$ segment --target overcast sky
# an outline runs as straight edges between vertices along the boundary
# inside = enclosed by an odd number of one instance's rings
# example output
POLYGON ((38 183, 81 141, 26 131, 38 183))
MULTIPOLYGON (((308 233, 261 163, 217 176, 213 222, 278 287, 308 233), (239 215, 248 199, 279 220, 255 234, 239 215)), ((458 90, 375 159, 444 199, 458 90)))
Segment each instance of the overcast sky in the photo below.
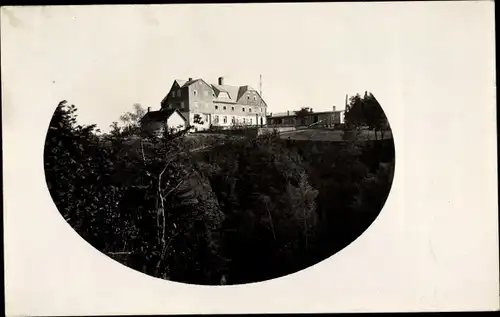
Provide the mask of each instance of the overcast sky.
POLYGON ((268 105, 268 112, 281 112, 307 106, 316 110, 343 109, 346 95, 371 91, 377 98, 377 90, 368 83, 396 81, 400 70, 400 50, 407 36, 403 29, 403 24, 410 13, 427 17, 419 20, 419 25, 405 24, 406 30, 417 29, 428 34, 439 22, 439 10, 420 5, 393 6, 389 3, 297 3, 293 4, 256 4, 200 5, 48 7, 16 8, 16 15, 7 13, 8 23, 16 28, 5 37, 11 37, 11 51, 16 52, 11 66, 17 65, 16 76, 39 87, 45 87, 55 107, 60 100, 65 99, 77 106, 83 123, 96 123, 104 130, 124 112, 132 109, 134 102, 159 110, 161 100, 168 92, 174 79, 201 78, 215 84, 219 76, 225 77, 225 83, 231 85, 250 85, 259 90, 259 74, 263 75, 263 96, 268 105))

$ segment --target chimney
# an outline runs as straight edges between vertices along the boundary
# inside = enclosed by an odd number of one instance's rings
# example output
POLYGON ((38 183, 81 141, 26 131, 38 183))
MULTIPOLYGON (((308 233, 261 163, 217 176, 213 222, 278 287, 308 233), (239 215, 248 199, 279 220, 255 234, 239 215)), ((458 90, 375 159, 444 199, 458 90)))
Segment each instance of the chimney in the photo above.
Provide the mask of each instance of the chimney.
POLYGON ((335 113, 336 108, 337 107, 333 106, 333 110, 335 113))
POLYGON ((152 107, 147 107, 147 112, 150 112, 151 108, 152 107))
POLYGON ((287 111, 287 116, 291 115, 290 114, 290 111, 287 111))
POLYGON ((191 77, 190 76, 188 81, 192 81, 194 79, 191 77))
POLYGON ((224 85, 224 77, 219 77, 218 80, 218 84, 220 85, 224 85))

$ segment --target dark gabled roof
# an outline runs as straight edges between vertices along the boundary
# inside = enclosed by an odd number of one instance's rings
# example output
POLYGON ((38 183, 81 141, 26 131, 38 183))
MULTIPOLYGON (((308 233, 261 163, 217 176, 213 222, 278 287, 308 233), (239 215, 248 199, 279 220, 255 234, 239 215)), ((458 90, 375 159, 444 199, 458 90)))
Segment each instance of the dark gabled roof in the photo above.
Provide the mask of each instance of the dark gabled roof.
POLYGON ((182 87, 188 82, 185 80, 176 79, 177 80, 174 80, 175 83, 176 81, 179 87, 182 87))
POLYGON ((168 119, 174 112, 176 112, 185 120, 187 119, 176 109, 164 109, 157 111, 151 111, 147 113, 142 117, 141 122, 152 121, 164 121, 168 119))
POLYGON ((239 87, 238 98, 237 96, 238 101, 247 91, 255 91, 256 93, 256 90, 250 86, 246 85, 247 86, 243 86, 239 87))

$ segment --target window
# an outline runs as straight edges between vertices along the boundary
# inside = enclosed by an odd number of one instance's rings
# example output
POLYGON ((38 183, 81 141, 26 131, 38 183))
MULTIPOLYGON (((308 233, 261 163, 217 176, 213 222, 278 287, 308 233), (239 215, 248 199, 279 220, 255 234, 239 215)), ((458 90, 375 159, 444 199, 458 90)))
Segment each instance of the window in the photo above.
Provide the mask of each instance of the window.
POLYGON ((246 108, 242 107, 242 111, 245 112, 245 109, 246 108))
POLYGON ((223 119, 223 123, 227 123, 227 116, 224 116, 223 119))
POLYGON ((247 100, 250 100, 250 96, 247 96, 247 100))
POLYGON ((236 123, 235 119, 234 115, 233 117, 232 115, 231 121, 234 125, 235 121, 236 123))
POLYGON ((260 108, 260 112, 262 112, 262 108, 260 108))
POLYGON ((180 108, 183 109, 184 109, 184 104, 183 100, 180 104, 180 108))
POLYGON ((215 115, 214 118, 214 123, 218 123, 219 119, 218 115, 215 115))
POLYGON ((256 101, 256 96, 254 96, 254 101, 256 101))
POLYGON ((171 97, 174 98, 175 98, 175 91, 172 91, 171 93, 171 97))
POLYGON ((249 108, 249 112, 252 112, 252 110, 253 109, 249 108))
POLYGON ((205 114, 204 117, 205 123, 209 121, 209 117, 208 114, 205 114))
POLYGON ((252 119, 250 117, 249 122, 250 126, 252 123, 252 119))
POLYGON ((246 122, 246 119, 244 117, 242 120, 243 124, 247 123, 246 122))
POLYGON ((181 95, 181 90, 178 90, 177 92, 177 96, 180 97, 181 95))
POLYGON ((231 110, 234 111, 234 107, 235 106, 231 107, 231 110))
POLYGON ((193 90, 194 97, 195 96, 197 95, 197 91, 195 90, 193 90))
POLYGON ((218 108, 218 106, 216 104, 215 107, 216 111, 218 108))
POLYGON ((226 106, 223 106, 223 110, 226 110, 226 106))

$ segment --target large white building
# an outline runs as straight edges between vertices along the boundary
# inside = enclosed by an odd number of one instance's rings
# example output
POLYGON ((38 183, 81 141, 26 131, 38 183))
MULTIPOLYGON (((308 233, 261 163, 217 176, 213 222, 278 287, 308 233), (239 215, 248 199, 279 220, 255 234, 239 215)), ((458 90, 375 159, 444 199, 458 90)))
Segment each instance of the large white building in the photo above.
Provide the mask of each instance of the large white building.
POLYGON ((187 119, 187 123, 193 126, 198 130, 206 129, 212 126, 229 127, 234 125, 257 126, 262 126, 266 125, 267 105, 258 91, 247 85, 243 86, 225 85, 223 77, 218 77, 218 84, 211 84, 202 79, 175 80, 172 85, 168 93, 161 102, 161 111, 176 109, 187 119), (201 119, 202 123, 195 123, 195 117, 201 119))

